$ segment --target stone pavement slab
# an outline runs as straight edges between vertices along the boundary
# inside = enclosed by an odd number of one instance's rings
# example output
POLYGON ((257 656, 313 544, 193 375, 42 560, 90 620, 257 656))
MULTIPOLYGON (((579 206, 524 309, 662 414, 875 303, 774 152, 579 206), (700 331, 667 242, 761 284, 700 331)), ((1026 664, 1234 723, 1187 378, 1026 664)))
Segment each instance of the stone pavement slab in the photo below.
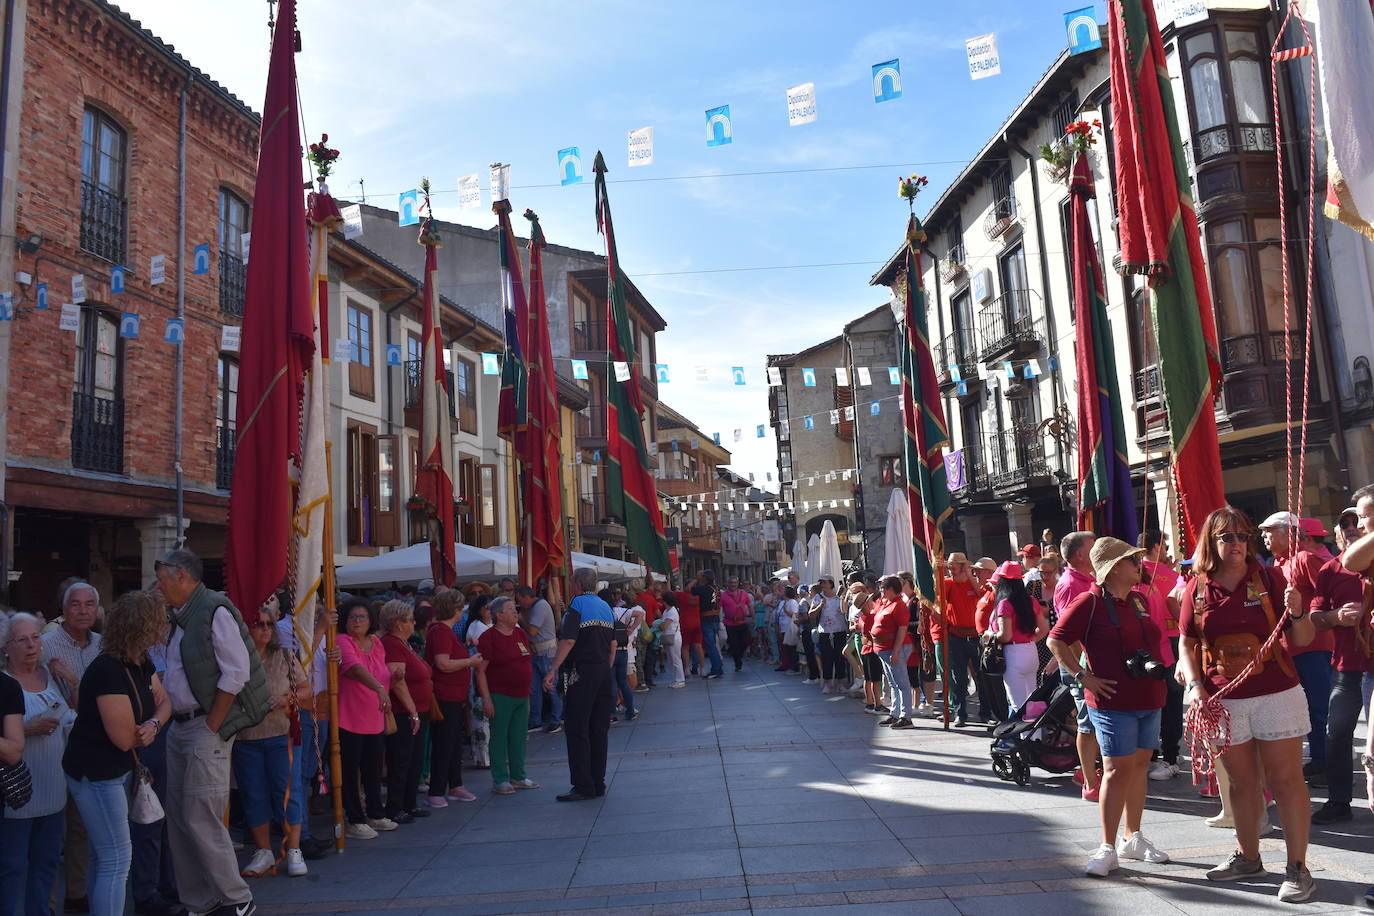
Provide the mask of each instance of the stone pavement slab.
MULTIPOLYGON (((1070 779, 1037 771, 1026 789, 998 780, 991 772, 985 729, 944 730, 934 721, 898 734, 878 727, 857 701, 831 697, 754 662, 742 674, 636 695, 639 720, 612 725, 606 798, 566 806, 553 799, 567 784, 564 736, 531 733, 527 769, 544 788, 507 797, 493 796, 485 771, 465 774, 478 803, 450 807, 370 842, 351 841, 345 854, 311 864, 308 878, 263 878, 252 883, 262 915, 383 913, 395 916, 497 916, 504 913, 595 913, 665 916, 696 913, 900 914, 1055 916, 1114 913, 1208 916, 1295 911, 1275 901, 1276 876, 1251 883, 1220 885, 1205 881, 1203 870, 1226 856, 1232 834, 1203 825, 1218 803, 1200 798, 1185 778, 1151 784, 1144 831, 1175 860, 1162 866, 1130 862, 1108 879, 1085 878, 1081 866, 1098 841, 1097 806, 1083 802, 1070 779)), ((1364 889, 1374 876, 1374 818, 1359 799, 1355 821, 1314 832, 1310 857, 1319 892, 1302 913, 1360 913, 1364 889)), ((1282 864, 1282 841, 1276 832, 1262 842, 1266 862, 1282 864)))

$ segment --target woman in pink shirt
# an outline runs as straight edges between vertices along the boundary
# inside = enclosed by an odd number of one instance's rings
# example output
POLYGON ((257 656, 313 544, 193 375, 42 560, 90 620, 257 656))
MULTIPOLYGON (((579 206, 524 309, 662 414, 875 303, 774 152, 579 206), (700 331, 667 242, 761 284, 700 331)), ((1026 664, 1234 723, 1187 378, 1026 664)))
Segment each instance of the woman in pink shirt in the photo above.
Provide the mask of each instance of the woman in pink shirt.
POLYGON ((389 688, 391 680, 384 647, 375 634, 378 628, 378 613, 366 599, 354 598, 345 602, 340 609, 340 621, 346 630, 337 639, 341 654, 338 705, 344 806, 348 822, 347 835, 355 839, 375 839, 380 831, 395 830, 398 824, 384 816, 380 790, 384 755, 383 737, 386 715, 390 711, 389 688), (358 788, 360 780, 363 794, 360 798, 358 788))
POLYGON ((752 602, 748 591, 740 587, 738 577, 732 576, 728 580, 728 588, 721 593, 719 597, 723 620, 727 635, 728 651, 734 662, 734 669, 737 673, 742 670, 742 662, 748 646, 750 617, 752 610, 752 602))
POLYGON ((999 569, 994 597, 994 616, 997 638, 1004 646, 1005 669, 1004 680, 1013 708, 1020 708, 1035 688, 1039 663, 1035 644, 1050 631, 1040 603, 1032 598, 1025 585, 1021 565, 1009 560, 999 569))

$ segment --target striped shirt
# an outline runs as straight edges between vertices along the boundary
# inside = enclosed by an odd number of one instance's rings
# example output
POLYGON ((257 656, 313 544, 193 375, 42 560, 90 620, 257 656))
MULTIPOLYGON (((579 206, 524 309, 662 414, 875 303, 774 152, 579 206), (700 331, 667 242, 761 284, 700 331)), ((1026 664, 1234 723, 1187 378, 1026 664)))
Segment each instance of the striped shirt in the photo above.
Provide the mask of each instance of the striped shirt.
POLYGON ((40 663, 45 665, 54 658, 60 658, 70 666, 78 680, 83 676, 90 663, 99 655, 101 638, 100 634, 93 631, 88 631, 88 642, 84 647, 78 644, 64 628, 60 627, 45 633, 41 636, 42 648, 40 663))

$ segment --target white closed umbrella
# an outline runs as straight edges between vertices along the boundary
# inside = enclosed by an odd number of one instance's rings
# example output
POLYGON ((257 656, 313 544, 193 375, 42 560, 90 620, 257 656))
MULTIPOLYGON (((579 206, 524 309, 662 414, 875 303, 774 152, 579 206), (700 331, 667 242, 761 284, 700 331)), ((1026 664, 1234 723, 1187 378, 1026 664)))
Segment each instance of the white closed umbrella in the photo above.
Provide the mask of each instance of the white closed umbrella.
POLYGON ((813 582, 823 576, 829 576, 837 586, 843 582, 843 569, 837 534, 832 521, 826 520, 820 533, 818 549, 812 554, 816 558, 816 567, 814 571, 813 582))
MULTIPOLYGON (((338 569, 336 579, 338 587, 386 586, 392 584, 414 584, 431 577, 430 550, 428 542, 414 545, 357 561, 338 569)), ((489 578, 510 573, 497 569, 497 559, 488 551, 461 543, 455 545, 456 574, 459 579, 489 578)))
POLYGON ((799 579, 804 578, 806 573, 807 553, 806 545, 803 534, 799 532, 792 549, 792 563, 789 571, 794 571, 798 575, 799 579))
POLYGON ((819 568, 820 558, 821 540, 819 535, 813 534, 807 543, 807 559, 805 572, 800 583, 810 587, 814 586, 820 573, 819 568))
POLYGON ((883 575, 893 575, 903 571, 910 571, 914 569, 914 552, 912 538, 911 519, 909 505, 903 492, 893 488, 887 508, 884 547, 883 575))

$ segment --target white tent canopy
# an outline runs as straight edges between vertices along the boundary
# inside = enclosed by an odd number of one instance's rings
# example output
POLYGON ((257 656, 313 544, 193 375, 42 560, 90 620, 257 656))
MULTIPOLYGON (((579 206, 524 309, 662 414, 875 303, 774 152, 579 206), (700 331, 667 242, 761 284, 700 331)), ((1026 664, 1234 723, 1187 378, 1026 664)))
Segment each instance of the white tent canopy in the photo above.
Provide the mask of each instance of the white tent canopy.
MULTIPOLYGON (((337 570, 337 583, 340 588, 361 587, 383 587, 393 584, 414 584, 431 577, 430 548, 428 543, 420 543, 344 565, 337 570)), ((457 579, 476 579, 515 574, 514 564, 505 564, 492 552, 464 544, 455 544, 455 555, 457 579)))
MULTIPOLYGON (((614 579, 626 579, 643 577, 647 574, 644 566, 624 561, 577 552, 572 552, 571 565, 573 569, 588 567, 595 569, 599 575, 614 579)), ((500 570, 496 575, 516 575, 518 564, 517 550, 514 545, 504 544, 485 550, 496 558, 500 570)))

